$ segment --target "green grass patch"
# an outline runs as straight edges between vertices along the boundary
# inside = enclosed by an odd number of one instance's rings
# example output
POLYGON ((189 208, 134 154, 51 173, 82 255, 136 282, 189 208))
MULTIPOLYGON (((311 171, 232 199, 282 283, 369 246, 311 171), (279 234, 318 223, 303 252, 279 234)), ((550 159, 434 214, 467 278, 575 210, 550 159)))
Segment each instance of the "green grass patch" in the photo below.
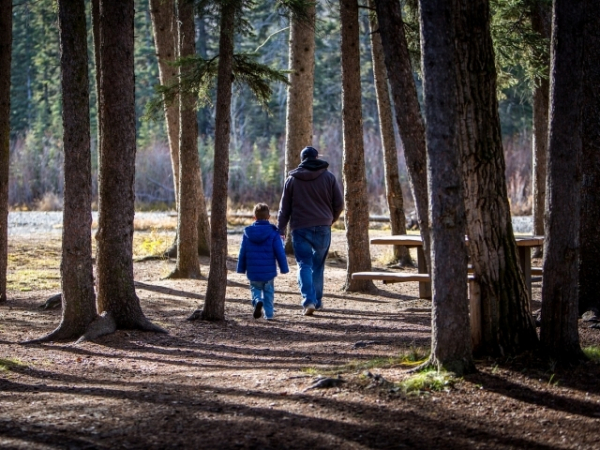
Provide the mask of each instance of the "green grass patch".
POLYGON ((45 269, 19 269, 9 272, 7 275, 7 283, 8 289, 17 291, 26 292, 39 289, 52 290, 60 288, 60 273, 58 269, 53 270, 45 269))
POLYGON ((9 371, 17 369, 22 369, 26 367, 27 366, 17 359, 5 358, 0 358, 0 371, 9 371))
POLYGON ((584 354, 591 360, 599 364, 600 360, 600 346, 590 346, 583 348, 583 350, 584 354))
POLYGON ((136 257, 147 256, 151 256, 163 254, 167 249, 171 242, 168 238, 169 236, 165 233, 159 233, 155 228, 149 233, 138 233, 134 235, 133 252, 136 257))
POLYGON ((405 393, 422 393, 446 391, 453 387, 457 380, 457 379, 453 374, 446 372, 438 372, 435 370, 430 370, 413 374, 396 385, 405 393))

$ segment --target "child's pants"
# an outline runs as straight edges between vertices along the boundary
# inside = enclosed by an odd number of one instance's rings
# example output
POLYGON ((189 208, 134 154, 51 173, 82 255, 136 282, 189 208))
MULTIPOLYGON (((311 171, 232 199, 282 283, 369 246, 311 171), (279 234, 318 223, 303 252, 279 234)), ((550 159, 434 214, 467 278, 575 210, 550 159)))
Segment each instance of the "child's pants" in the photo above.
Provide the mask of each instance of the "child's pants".
POLYGON ((265 282, 259 281, 250 281, 250 287, 252 299, 252 305, 254 308, 259 300, 263 302, 264 317, 268 319, 272 318, 274 314, 273 306, 274 300, 274 279, 265 282))

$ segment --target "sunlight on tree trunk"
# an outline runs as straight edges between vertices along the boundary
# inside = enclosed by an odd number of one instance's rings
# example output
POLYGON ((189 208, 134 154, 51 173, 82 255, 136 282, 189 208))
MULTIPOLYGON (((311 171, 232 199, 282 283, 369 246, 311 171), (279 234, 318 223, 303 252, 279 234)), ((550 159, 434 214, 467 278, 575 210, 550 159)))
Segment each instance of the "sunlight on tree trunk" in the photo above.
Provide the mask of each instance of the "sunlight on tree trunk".
MULTIPOLYGON (((300 162, 300 152, 304 147, 312 145, 313 129, 313 101, 314 79, 315 49, 315 4, 308 5, 307 12, 310 21, 305 22, 295 17, 291 18, 289 61, 289 83, 287 95, 286 129, 285 166, 285 177, 292 170, 296 168, 300 162)), ((286 247, 286 253, 292 254, 291 235, 288 229, 286 247)))
POLYGON ((432 350, 430 364, 441 370, 447 370, 460 375, 474 371, 471 349, 471 340, 467 294, 467 255, 465 243, 465 211, 461 171, 458 123, 459 119, 457 87, 456 54, 454 46, 455 33, 453 20, 456 11, 453 7, 453 3, 442 0, 420 0, 420 16, 425 109, 427 124, 426 136, 428 163, 428 177, 430 181, 431 265, 433 298, 432 303, 432 350))
POLYGON ((584 42, 581 28, 586 16, 585 0, 554 0, 551 72, 551 103, 549 123, 548 178, 547 189, 544 252, 542 296, 542 320, 540 334, 541 344, 547 355, 557 359, 570 361, 582 359, 583 355, 579 342, 578 325, 578 274, 581 200, 582 127, 581 106, 583 102, 583 72, 582 67, 584 42))
POLYGON ((211 255, 208 282, 204 307, 200 318, 207 320, 223 320, 227 280, 227 204, 231 108, 233 56, 234 48, 234 29, 235 15, 240 5, 238 0, 232 0, 225 3, 221 8, 219 54, 216 108, 213 192, 211 207, 211 255))
POLYGON ((354 272, 371 271, 371 264, 368 229, 369 225, 369 211, 366 193, 366 183, 361 104, 358 4, 357 0, 340 0, 341 29, 342 40, 341 44, 342 70, 342 117, 344 141, 343 160, 345 217, 347 245, 347 276, 344 289, 348 291, 373 291, 377 289, 371 280, 354 280, 351 276, 354 272))
POLYGON ((144 315, 134 288, 132 250, 135 195, 134 186, 136 143, 134 83, 134 38, 133 34, 134 0, 124 0, 117 2, 100 0, 100 84, 99 97, 100 101, 101 165, 99 169, 99 188, 100 206, 98 223, 97 244, 98 309, 100 313, 106 312, 114 321, 118 328, 164 331, 151 323, 144 315))
POLYGON ((429 269, 430 250, 428 188, 426 158, 425 135, 425 128, 421 114, 408 48, 399 1, 393 0, 375 0, 377 16, 382 43, 398 128, 404 151, 409 180, 414 200, 419 227, 423 242, 423 248, 429 269))
MULTIPOLYGON (((201 182, 199 170, 198 139, 198 130, 195 106, 195 95, 191 92, 179 94, 179 172, 177 242, 177 258, 175 270, 169 278, 199 278, 201 274, 198 253, 198 229, 197 225, 199 204, 199 186, 201 182)), ((178 57, 183 58, 195 55, 194 9, 193 4, 186 0, 178 0, 178 57)), ((179 66, 179 78, 187 72, 193 69, 189 66, 179 66)))
POLYGON ((7 301, 7 273, 8 251, 8 202, 10 143, 10 90, 11 78, 10 74, 11 66, 12 30, 12 0, 0 0, 0 304, 7 301))
POLYGON ((462 168, 465 186, 465 200, 467 215, 467 233, 469 237, 469 252, 480 294, 482 311, 482 345, 476 351, 492 356, 513 355, 537 347, 537 337, 534 323, 531 315, 529 293, 519 266, 517 248, 513 233, 505 176, 505 164, 498 111, 495 61, 489 25, 490 17, 488 0, 455 0, 456 10, 455 36, 457 47, 458 105, 461 116, 459 122, 459 139, 462 156, 462 168), (471 61, 479 61, 476 66, 471 61))
MULTIPOLYGON (((400 182, 396 141, 394 133, 393 116, 388 85, 388 79, 385 66, 384 55, 376 14, 370 13, 370 23, 371 49, 378 110, 380 132, 382 145, 382 153, 384 165, 386 198, 389 210, 392 235, 406 234, 406 221, 403 198, 400 182)), ((394 246, 393 253, 393 262, 405 266, 414 266, 407 246, 394 246)), ((369 0, 369 7, 374 9, 375 4, 374 0, 369 0)))

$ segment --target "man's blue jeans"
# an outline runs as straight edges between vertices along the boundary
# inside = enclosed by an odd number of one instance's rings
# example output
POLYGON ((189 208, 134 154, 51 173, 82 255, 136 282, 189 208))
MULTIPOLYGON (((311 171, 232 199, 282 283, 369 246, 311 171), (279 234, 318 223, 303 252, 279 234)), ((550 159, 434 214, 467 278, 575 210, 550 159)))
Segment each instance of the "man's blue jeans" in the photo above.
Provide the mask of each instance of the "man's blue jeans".
POLYGON ((302 306, 306 307, 311 304, 320 309, 322 305, 325 260, 327 256, 331 241, 331 228, 328 226, 318 226, 292 230, 292 240, 295 257, 299 268, 298 275, 298 282, 303 299, 302 306))
POLYGON ((263 301, 264 318, 272 318, 274 314, 274 280, 270 280, 265 282, 257 281, 250 281, 250 287, 252 299, 252 306, 255 307, 258 301, 263 301))

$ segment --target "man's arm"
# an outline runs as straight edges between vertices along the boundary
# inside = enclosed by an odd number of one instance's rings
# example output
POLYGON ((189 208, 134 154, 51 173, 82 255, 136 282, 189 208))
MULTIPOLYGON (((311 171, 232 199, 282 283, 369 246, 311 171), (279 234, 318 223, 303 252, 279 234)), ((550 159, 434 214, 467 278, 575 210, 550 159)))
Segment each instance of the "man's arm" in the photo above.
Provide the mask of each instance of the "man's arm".
POLYGON ((285 235, 287 226, 289 222, 291 214, 292 204, 292 190, 291 185, 293 177, 288 177, 284 185, 282 196, 280 202, 277 220, 279 221, 277 227, 280 235, 285 235))
POLYGON ((332 196, 332 206, 333 220, 332 225, 338 220, 341 214, 344 209, 344 204, 343 195, 335 177, 333 177, 332 196))

